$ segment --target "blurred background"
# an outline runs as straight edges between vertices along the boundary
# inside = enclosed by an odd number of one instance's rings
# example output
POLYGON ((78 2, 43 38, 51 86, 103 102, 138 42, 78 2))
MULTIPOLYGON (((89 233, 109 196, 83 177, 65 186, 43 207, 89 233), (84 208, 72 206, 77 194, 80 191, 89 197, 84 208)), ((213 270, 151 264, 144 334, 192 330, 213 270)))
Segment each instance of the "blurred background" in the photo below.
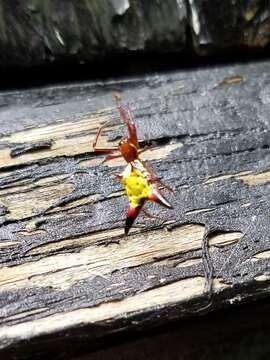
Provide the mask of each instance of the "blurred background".
POLYGON ((213 62, 223 62, 265 57, 269 51, 270 27, 270 0, 148 0, 82 0, 78 1, 68 0, 0 0, 0 63, 1 87, 15 87, 61 81, 84 80, 137 73, 186 67, 213 62))

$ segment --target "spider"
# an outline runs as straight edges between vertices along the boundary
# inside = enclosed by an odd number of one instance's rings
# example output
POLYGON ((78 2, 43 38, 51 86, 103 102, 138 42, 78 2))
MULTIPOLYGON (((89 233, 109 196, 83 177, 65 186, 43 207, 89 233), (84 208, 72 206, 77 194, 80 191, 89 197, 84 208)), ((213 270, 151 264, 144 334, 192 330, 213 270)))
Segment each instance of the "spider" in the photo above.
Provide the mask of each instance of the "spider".
POLYGON ((167 208, 172 208, 172 206, 159 190, 161 186, 174 193, 173 189, 163 183, 159 177, 155 173, 144 161, 140 159, 140 154, 149 148, 148 146, 140 148, 135 124, 131 112, 124 107, 121 101, 121 97, 118 93, 114 93, 113 95, 116 102, 117 108, 121 118, 127 128, 128 136, 121 139, 117 146, 105 148, 101 147, 97 147, 97 143, 103 129, 108 123, 108 122, 98 128, 95 140, 92 144, 94 151, 109 153, 105 158, 105 160, 111 160, 119 157, 123 157, 127 163, 125 169, 120 173, 114 173, 115 176, 122 182, 128 197, 129 203, 125 225, 125 234, 127 235, 134 222, 141 210, 149 217, 159 218, 158 216, 149 214, 143 207, 148 200, 153 201, 167 208))

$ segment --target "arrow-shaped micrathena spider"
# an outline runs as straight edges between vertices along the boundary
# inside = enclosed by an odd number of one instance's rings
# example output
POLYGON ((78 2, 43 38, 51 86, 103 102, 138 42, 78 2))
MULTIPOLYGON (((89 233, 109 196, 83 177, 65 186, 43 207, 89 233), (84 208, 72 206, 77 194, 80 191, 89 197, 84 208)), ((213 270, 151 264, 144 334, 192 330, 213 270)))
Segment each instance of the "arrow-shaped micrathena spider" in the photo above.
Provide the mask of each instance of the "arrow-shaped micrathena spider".
MULTIPOLYGON (((130 229, 145 203, 149 200, 156 202, 168 208, 172 208, 171 204, 167 201, 161 192, 159 187, 163 187, 170 191, 174 192, 170 187, 164 184, 161 180, 154 172, 144 161, 140 159, 139 155, 149 147, 140 148, 137 136, 136 127, 131 112, 124 107, 119 94, 113 93, 114 97, 116 101, 117 107, 121 118, 126 125, 128 132, 128 136, 121 139, 118 146, 106 148, 98 147, 96 145, 103 128, 107 125, 108 121, 98 128, 95 140, 93 144, 94 151, 99 152, 111 153, 106 156, 105 160, 109 160, 123 156, 127 163, 126 167, 122 173, 114 173, 123 184, 129 201, 129 204, 125 226, 125 234, 127 235, 130 229)), ((150 214, 143 209, 143 211, 147 216, 154 217, 159 217, 150 214)))

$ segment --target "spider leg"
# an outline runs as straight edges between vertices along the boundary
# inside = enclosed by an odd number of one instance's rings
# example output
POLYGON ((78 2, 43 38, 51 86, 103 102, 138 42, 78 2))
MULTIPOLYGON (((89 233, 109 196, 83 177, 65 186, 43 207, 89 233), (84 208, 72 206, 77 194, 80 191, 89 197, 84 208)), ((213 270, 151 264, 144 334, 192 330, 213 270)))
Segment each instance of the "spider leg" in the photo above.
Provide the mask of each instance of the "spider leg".
POLYGON ((146 168, 150 175, 150 177, 149 181, 152 183, 157 183, 159 184, 175 195, 176 195, 175 190, 171 188, 171 187, 167 185, 162 181, 160 177, 157 176, 157 175, 151 167, 145 163, 146 162, 141 161, 144 167, 146 168))
POLYGON ((122 154, 110 154, 106 156, 104 161, 110 160, 122 157, 122 154))
POLYGON ((117 150, 118 150, 118 148, 117 146, 104 148, 105 147, 96 147, 98 140, 102 132, 102 131, 107 125, 110 121, 111 120, 107 121, 101 126, 97 129, 97 131, 95 139, 92 145, 94 151, 97 152, 109 152, 107 153, 113 152, 117 150))
POLYGON ((132 144, 136 146, 138 149, 138 140, 136 128, 135 123, 131 114, 130 110, 126 110, 122 103, 121 102, 121 97, 119 93, 113 92, 113 96, 117 104, 117 108, 119 112, 120 116, 126 125, 128 130, 128 138, 132 144))
POLYGON ((176 195, 176 194, 175 190, 166 184, 159 178, 157 179, 157 183, 158 183, 163 187, 167 189, 167 190, 171 192, 175 195, 176 195))
POLYGON ((117 177, 117 179, 122 180, 123 176, 121 173, 113 172, 112 173, 113 175, 117 177))
POLYGON ((161 217, 158 215, 149 213, 147 210, 143 209, 142 210, 142 211, 148 218, 157 219, 164 221, 166 221, 168 220, 161 217))
POLYGON ((153 149, 154 145, 145 145, 144 147, 138 150, 138 153, 139 155, 144 152, 150 149, 150 150, 153 149))

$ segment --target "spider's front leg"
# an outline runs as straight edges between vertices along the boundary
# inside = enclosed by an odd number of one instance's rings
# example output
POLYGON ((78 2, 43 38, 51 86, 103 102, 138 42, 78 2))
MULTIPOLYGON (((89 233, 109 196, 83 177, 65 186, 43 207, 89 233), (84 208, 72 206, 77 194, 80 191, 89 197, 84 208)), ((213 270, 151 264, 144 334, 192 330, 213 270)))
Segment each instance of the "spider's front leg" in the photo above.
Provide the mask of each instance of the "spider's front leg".
MULTIPOLYGON (((103 129, 108 123, 110 121, 108 121, 98 128, 96 136, 94 141, 92 145, 94 151, 96 152, 113 153, 119 151, 117 146, 109 147, 97 147, 97 143, 103 129)), ((121 157, 121 154, 110 154, 105 157, 105 161, 120 157, 121 157)))
POLYGON ((103 131, 104 127, 106 127, 109 122, 110 121, 106 121, 103 125, 98 128, 94 142, 92 144, 93 150, 96 152, 109 152, 107 153, 113 152, 118 150, 118 148, 117 146, 104 148, 102 147, 97 147, 97 143, 102 131, 103 131))

